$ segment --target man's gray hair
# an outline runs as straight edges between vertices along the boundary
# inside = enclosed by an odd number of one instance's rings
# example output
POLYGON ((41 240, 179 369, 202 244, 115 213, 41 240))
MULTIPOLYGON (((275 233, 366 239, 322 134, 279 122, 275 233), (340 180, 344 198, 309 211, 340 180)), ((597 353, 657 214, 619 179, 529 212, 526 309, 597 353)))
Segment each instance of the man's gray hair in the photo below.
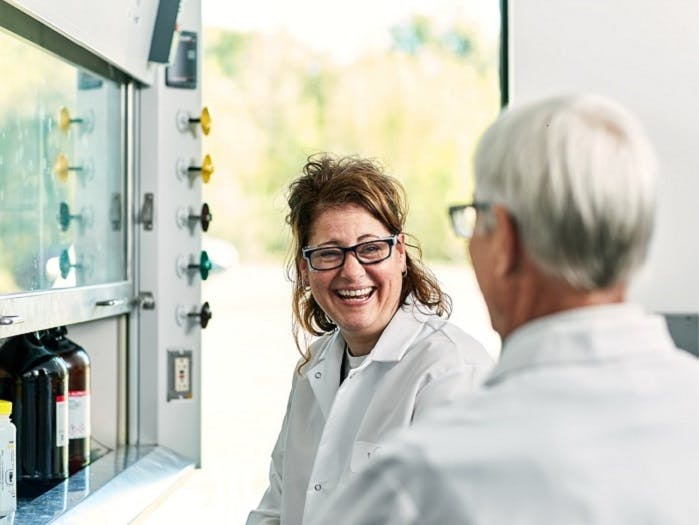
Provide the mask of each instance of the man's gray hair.
POLYGON ((575 288, 589 290, 604 288, 626 282, 645 259, 654 226, 656 161, 653 150, 639 122, 617 103, 597 95, 574 95, 548 99, 503 112, 481 138, 475 157, 476 200, 500 204, 505 207, 514 219, 524 246, 533 261, 547 274, 563 279, 575 288))

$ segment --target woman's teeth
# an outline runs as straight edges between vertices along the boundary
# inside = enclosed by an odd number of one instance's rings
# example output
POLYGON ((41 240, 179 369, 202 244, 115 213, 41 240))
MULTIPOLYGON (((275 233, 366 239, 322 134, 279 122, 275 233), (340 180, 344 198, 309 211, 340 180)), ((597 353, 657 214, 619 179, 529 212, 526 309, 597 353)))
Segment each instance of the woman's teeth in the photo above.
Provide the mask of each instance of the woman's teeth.
POLYGON ((346 298, 364 298, 369 296, 372 291, 371 287, 361 289, 353 290, 338 290, 337 292, 341 297, 346 298))

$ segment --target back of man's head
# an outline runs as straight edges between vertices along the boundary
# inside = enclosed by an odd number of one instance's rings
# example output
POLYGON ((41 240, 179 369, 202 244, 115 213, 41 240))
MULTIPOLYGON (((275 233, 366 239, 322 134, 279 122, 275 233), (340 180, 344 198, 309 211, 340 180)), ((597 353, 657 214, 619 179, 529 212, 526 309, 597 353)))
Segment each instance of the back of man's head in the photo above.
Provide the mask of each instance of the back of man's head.
POLYGON ((652 235, 655 204, 655 160, 652 148, 639 122, 617 103, 596 95, 576 95, 549 99, 504 111, 482 138, 476 154, 476 200, 504 205, 515 221, 524 247, 534 262, 544 273, 564 280, 574 288, 585 290, 601 289, 627 282, 630 276, 644 261, 652 235))

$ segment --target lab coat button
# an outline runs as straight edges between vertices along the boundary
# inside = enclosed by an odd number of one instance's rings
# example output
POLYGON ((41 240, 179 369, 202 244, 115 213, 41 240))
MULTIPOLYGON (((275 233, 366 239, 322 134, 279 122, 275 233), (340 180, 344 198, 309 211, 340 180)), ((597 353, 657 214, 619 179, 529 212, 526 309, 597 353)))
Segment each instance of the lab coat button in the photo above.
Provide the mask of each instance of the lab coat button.
POLYGON ((320 379, 322 375, 323 374, 319 371, 315 373, 315 377, 316 379, 320 379))
POLYGON ((316 491, 320 491, 322 487, 321 484, 315 484, 314 486, 314 490, 316 491))

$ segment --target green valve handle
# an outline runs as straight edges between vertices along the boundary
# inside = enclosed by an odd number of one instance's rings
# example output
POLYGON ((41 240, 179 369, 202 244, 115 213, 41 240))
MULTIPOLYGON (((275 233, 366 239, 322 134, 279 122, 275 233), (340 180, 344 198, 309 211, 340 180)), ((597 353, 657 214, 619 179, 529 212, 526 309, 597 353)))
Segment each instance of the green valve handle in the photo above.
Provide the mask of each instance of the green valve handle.
POLYGON ((206 280, 213 266, 207 252, 203 250, 200 256, 200 264, 189 264, 186 268, 193 269, 199 269, 202 280, 206 280))
POLYGON ((60 202, 59 209, 58 220, 61 227, 61 231, 67 231, 70 225, 71 220, 76 219, 80 219, 83 217, 81 215, 71 214, 68 204, 64 202, 60 202))
POLYGON ((61 252, 59 259, 59 265, 61 276, 65 280, 70 272, 71 268, 81 268, 83 265, 75 264, 71 263, 67 248, 61 252))

